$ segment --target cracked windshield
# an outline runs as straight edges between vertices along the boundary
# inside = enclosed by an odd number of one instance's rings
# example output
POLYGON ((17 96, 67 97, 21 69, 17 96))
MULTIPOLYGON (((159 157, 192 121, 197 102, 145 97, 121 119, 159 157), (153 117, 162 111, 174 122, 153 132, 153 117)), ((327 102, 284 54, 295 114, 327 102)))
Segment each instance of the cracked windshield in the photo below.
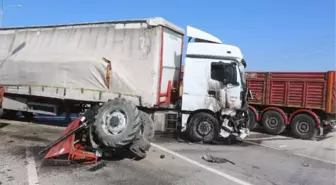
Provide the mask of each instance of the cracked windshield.
POLYGON ((91 1, 85 0, 59 1, 29 0, 0 0, 0 185, 133 185, 332 185, 336 185, 336 83, 335 0, 276 0, 272 1, 262 0, 251 1, 243 0, 195 0, 91 1))

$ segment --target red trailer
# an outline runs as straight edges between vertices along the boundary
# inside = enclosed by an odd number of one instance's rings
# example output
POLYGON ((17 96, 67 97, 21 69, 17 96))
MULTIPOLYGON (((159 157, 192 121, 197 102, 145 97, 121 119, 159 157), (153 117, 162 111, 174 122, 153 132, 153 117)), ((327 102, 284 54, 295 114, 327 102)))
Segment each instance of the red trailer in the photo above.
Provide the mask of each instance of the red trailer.
POLYGON ((249 102, 249 106, 251 122, 250 128, 254 129, 258 123, 264 128, 265 132, 276 135, 282 133, 286 127, 290 129, 293 135, 298 138, 305 139, 311 139, 318 135, 322 135, 334 128, 336 113, 335 97, 336 95, 336 71, 329 71, 327 72, 249 72, 246 74, 247 86, 251 89, 254 99, 249 102))

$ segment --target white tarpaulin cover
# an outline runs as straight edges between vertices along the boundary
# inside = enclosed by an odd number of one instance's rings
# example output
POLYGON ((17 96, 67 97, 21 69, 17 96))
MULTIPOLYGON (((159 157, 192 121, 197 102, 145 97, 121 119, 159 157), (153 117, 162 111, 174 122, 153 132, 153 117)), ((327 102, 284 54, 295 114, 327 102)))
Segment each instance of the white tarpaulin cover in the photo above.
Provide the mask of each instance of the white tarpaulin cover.
MULTIPOLYGON (((22 86, 21 88, 8 88, 6 92, 23 94, 28 93, 34 95, 67 99, 72 99, 92 101, 105 101, 104 98, 109 99, 108 95, 98 95, 91 92, 97 91, 110 92, 114 92, 133 95, 141 97, 143 103, 149 106, 155 104, 157 91, 158 78, 160 57, 161 35, 160 27, 150 27, 149 23, 154 24, 156 19, 148 19, 150 20, 119 22, 113 22, 71 25, 38 27, 4 29, 0 30, 0 86, 22 86), (111 62, 111 72, 109 87, 107 85, 107 69, 108 63, 102 59, 105 58, 111 62), (50 88, 63 88, 62 93, 56 92, 50 88), (29 90, 21 90, 28 87, 22 87, 29 85, 29 90)), ((170 23, 166 22, 160 25, 169 26, 170 23)))

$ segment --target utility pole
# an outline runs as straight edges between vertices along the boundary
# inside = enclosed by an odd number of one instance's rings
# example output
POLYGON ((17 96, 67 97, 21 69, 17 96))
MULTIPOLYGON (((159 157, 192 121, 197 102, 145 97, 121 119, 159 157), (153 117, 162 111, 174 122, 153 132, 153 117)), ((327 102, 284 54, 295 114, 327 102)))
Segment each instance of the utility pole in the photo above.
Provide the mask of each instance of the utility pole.
POLYGON ((23 6, 21 5, 11 5, 5 6, 4 4, 4 0, 1 0, 1 4, 0 15, 0 27, 1 27, 3 26, 4 14, 7 9, 13 7, 17 7, 21 8, 23 6))

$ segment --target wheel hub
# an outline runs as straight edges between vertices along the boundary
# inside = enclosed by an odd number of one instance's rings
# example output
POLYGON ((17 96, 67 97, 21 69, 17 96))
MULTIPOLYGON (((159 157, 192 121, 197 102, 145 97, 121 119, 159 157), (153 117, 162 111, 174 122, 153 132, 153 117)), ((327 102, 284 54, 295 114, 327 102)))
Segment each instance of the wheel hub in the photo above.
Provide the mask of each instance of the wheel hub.
POLYGON ((278 125, 279 122, 278 119, 277 119, 274 117, 270 117, 267 122, 267 125, 268 123, 269 127, 274 128, 278 125))
POLYGON ((103 130, 106 134, 115 135, 116 135, 123 131, 126 126, 126 117, 123 113, 119 111, 115 111, 111 112, 108 111, 108 112, 104 114, 103 125, 102 124, 103 130))
POLYGON ((298 127, 298 131, 302 133, 307 133, 309 130, 309 124, 305 122, 300 122, 297 127, 298 127))
POLYGON ((198 126, 197 131, 200 135, 205 136, 209 134, 210 134, 211 130, 212 132, 212 127, 211 123, 210 123, 206 121, 202 121, 204 122, 200 122, 198 126))

